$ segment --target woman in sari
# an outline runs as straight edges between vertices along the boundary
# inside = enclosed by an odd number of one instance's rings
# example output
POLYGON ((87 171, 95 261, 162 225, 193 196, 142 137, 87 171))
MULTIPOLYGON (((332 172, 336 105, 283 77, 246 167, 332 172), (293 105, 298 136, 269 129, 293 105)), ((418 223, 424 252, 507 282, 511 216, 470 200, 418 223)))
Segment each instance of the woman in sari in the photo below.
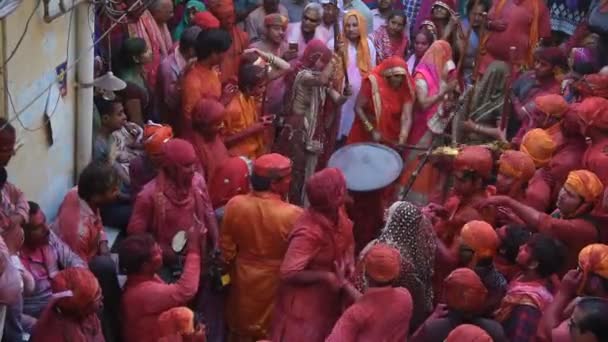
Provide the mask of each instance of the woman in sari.
MULTIPOLYGON (((340 52, 348 76, 349 84, 352 88, 352 92, 356 94, 360 89, 362 81, 372 70, 376 65, 376 50, 372 41, 368 37, 365 18, 358 12, 354 10, 350 10, 344 15, 343 24, 343 30, 337 44, 342 44, 343 51, 340 52)), ((349 135, 354 119, 354 110, 356 98, 352 97, 345 102, 341 110, 340 123, 337 138, 341 139, 349 135)), ((336 43, 333 39, 328 44, 329 49, 333 49, 336 43)))
POLYGON ((376 63, 379 64, 386 59, 392 56, 404 57, 408 47, 408 36, 405 30, 407 22, 407 18, 403 12, 399 11, 392 11, 387 18, 386 24, 379 27, 373 34, 373 41, 376 51, 376 63))
POLYGON ((453 55, 452 57, 455 62, 464 55, 464 34, 456 12, 455 0, 438 0, 433 3, 430 18, 436 29, 437 39, 444 40, 450 43, 453 55))
MULTIPOLYGON (((414 303, 413 315, 410 324, 410 330, 415 331, 433 309, 433 293, 431 280, 432 278, 436 245, 432 225, 424 216, 419 208, 409 202, 397 201, 388 210, 388 219, 378 238, 371 241, 360 253, 359 260, 361 262, 371 247, 377 244, 387 244, 397 249, 401 256, 401 271, 399 276, 393 284, 394 287, 404 287, 411 293, 414 303)), ((357 286, 365 292, 367 285, 363 280, 363 275, 358 266, 357 279, 357 286)))
MULTIPOLYGON (((457 87, 457 81, 453 72, 455 67, 452 57, 452 51, 450 46, 446 41, 438 40, 433 43, 422 58, 415 71, 414 76, 416 99, 416 104, 414 108, 414 120, 407 139, 407 143, 424 147, 430 147, 445 130, 448 120, 448 115, 444 113, 444 99, 457 87)), ((442 190, 439 172, 434 166, 427 164, 420 171, 408 196, 408 200, 418 204, 425 205, 428 201, 431 194, 442 190)), ((406 167, 402 179, 407 180, 417 168, 419 162, 417 153, 410 153, 403 157, 406 167)))
POLYGON ((408 71, 412 76, 415 70, 415 69, 424 55, 431 45, 435 40, 436 35, 431 31, 425 27, 421 27, 418 32, 415 36, 413 46, 413 52, 407 60, 408 71))
POLYGON ((175 28, 172 35, 174 41, 179 41, 184 30, 190 26, 194 17, 196 13, 206 11, 206 7, 201 1, 197 0, 189 0, 185 6, 185 10, 179 23, 175 28))
POLYGON ((329 99, 338 106, 346 101, 349 89, 345 89, 344 96, 330 86, 330 76, 333 72, 334 64, 330 63, 333 55, 331 50, 321 41, 316 39, 309 42, 302 56, 296 63, 292 70, 284 78, 286 89, 288 113, 276 144, 278 152, 288 157, 293 161, 292 178, 289 195, 290 202, 300 204, 304 202, 304 194, 303 187, 306 180, 316 170, 319 156, 323 155, 328 146, 332 146, 331 140, 335 139, 335 134, 330 136, 332 123, 336 119, 333 111, 328 109, 329 99))
POLYGON ((483 144, 498 140, 504 140, 500 130, 501 125, 500 121, 506 95, 506 84, 509 74, 509 69, 506 63, 499 61, 495 61, 489 67, 478 85, 469 89, 465 95, 461 107, 457 113, 452 126, 452 138, 454 143, 459 144, 483 144), (472 111, 468 114, 466 106, 470 101, 471 105, 469 107, 472 111))

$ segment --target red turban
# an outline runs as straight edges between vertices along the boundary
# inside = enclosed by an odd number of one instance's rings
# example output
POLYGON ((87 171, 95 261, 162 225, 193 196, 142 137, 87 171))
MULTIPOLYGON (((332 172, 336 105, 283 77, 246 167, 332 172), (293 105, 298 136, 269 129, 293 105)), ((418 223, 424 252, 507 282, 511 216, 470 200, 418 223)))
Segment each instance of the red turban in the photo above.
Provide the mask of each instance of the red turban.
POLYGON ((364 261, 365 273, 372 279, 380 283, 387 283, 393 281, 400 273, 401 256, 398 250, 388 245, 380 243, 371 247, 365 256, 364 261))
POLYGON ((496 253, 499 246, 499 239, 497 234, 493 227, 489 224, 487 222, 474 220, 475 221, 470 221, 464 225, 461 231, 460 237, 463 244, 471 248, 474 252, 477 260, 493 257, 496 253))
POLYGON ((525 182, 529 181, 536 171, 536 167, 532 158, 526 153, 520 151, 508 150, 501 155, 499 162, 499 173, 516 179, 525 182))
POLYGON ((567 111, 569 107, 566 101, 563 96, 555 94, 549 94, 536 97, 534 101, 536 108, 548 116, 552 116, 554 117, 561 118, 566 111, 567 111))
POLYGON ((454 161, 454 169, 460 171, 473 171, 480 176, 487 179, 491 174, 493 167, 493 160, 491 152, 487 148, 480 146, 466 146, 460 150, 454 161))
POLYGON ((171 126, 167 125, 162 125, 153 123, 149 123, 144 126, 143 135, 143 142, 145 151, 149 154, 152 155, 160 154, 162 151, 162 146, 173 137, 173 132, 171 126))
POLYGON ((220 22, 211 12, 207 11, 197 12, 194 16, 192 21, 194 25, 198 26, 203 30, 207 30, 216 29, 220 28, 220 22))
POLYGON ((270 178, 281 178, 291 174, 292 164, 290 159, 280 154, 276 153, 272 153, 268 154, 265 154, 257 158, 254 162, 253 169, 253 173, 258 176, 270 178))
POLYGON ((342 171, 336 168, 327 168, 313 174, 306 182, 305 186, 306 194, 310 203, 310 206, 316 209, 321 210, 333 209, 337 208, 343 204, 346 194, 346 182, 342 171))
POLYGON ((597 97, 608 98, 608 75, 596 74, 589 74, 591 75, 586 75, 580 80, 575 83, 576 90, 584 97, 597 97))
POLYGON ((250 187, 249 178, 250 172, 248 162, 242 157, 230 157, 221 164, 216 171, 214 177, 209 182, 209 193, 214 208, 218 208, 225 205, 231 198, 237 195, 249 193, 250 187))
POLYGON ((604 186, 595 173, 587 170, 576 170, 570 172, 563 186, 574 192, 583 198, 586 202, 593 203, 598 199, 603 192, 604 186))
POLYGON ((178 335, 192 334, 195 332, 194 323, 194 313, 188 307, 176 307, 162 313, 158 319, 159 328, 161 337, 168 337, 178 335))
POLYGON ((78 316, 86 316, 92 313, 95 309, 96 303, 101 297, 101 290, 98 282, 94 275, 86 268, 72 267, 59 272, 52 279, 51 283, 53 293, 58 294, 62 292, 71 291, 72 295, 63 297, 61 294, 59 298, 55 304, 64 312, 78 316))
POLYGON ((584 99, 581 103, 574 106, 573 107, 579 117, 584 123, 585 127, 594 127, 603 130, 608 130, 608 100, 600 97, 592 97, 584 99))
POLYGON ((269 26, 280 26, 284 28, 286 28, 288 24, 288 18, 278 13, 273 13, 265 16, 264 21, 264 25, 268 27, 269 26))
POLYGON ((171 140, 167 142, 163 145, 163 155, 167 165, 170 166, 186 166, 195 163, 197 159, 195 151, 192 145, 188 141, 181 139, 176 138, 171 140))
POLYGON ((493 340, 487 333, 487 332, 477 326, 470 324, 462 324, 450 332, 445 341, 448 342, 492 342, 493 340))
POLYGON ((548 131, 538 128, 528 131, 523 138, 520 147, 520 151, 528 155, 532 160, 536 168, 540 168, 548 165, 556 148, 556 145, 548 131))
POLYGON ((444 280, 444 299, 448 308, 460 311, 466 313, 478 313, 483 309, 487 294, 487 290, 479 277, 473 270, 466 268, 459 268, 450 273, 444 280))
POLYGON ((213 99, 203 98, 196 105, 192 115, 192 120, 193 124, 210 125, 214 124, 219 123, 223 120, 224 116, 225 108, 221 103, 213 99))

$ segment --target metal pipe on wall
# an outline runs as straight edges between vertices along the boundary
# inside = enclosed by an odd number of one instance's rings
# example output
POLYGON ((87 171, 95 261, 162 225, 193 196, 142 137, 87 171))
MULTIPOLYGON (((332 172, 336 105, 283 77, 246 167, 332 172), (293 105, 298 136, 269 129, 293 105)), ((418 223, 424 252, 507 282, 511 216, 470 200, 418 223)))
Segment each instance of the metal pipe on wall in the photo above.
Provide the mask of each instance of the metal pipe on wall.
MULTIPOLYGON (((93 100, 94 92, 93 87, 86 87, 78 86, 77 91, 75 118, 75 179, 91 160, 92 152, 93 108, 94 104, 93 100)), ((74 9, 76 12, 76 50, 78 54, 76 58, 80 58, 76 71, 76 84, 91 84, 94 79, 94 51, 91 47, 93 44, 93 36, 90 31, 92 14, 92 6, 88 6, 86 2, 82 2, 74 9)))

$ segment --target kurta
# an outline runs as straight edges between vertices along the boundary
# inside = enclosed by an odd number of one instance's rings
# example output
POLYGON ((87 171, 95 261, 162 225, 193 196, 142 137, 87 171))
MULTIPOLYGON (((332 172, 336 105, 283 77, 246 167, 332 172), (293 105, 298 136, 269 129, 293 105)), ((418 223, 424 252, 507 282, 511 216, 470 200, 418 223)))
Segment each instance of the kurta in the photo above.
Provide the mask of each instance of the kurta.
POLYGON ((270 327, 273 304, 279 282, 279 270, 287 249, 287 239, 295 221, 302 214, 302 209, 281 200, 280 196, 270 192, 253 192, 249 194, 236 196, 227 203, 221 229, 220 242, 223 258, 230 266, 231 286, 227 302, 227 321, 232 335, 258 340, 266 337, 270 327))
MULTIPOLYGON (((341 313, 342 297, 338 294, 333 292, 325 282, 319 282, 306 285, 292 284, 284 282, 280 285, 275 308, 272 332, 272 341, 307 342, 320 342, 325 340, 341 313)), ((294 228, 289 237, 289 245, 288 250, 280 270, 281 278, 295 273, 308 270, 314 271, 335 272, 335 263, 354 264, 352 227, 352 223, 348 218, 343 210, 340 210, 338 226, 329 222, 325 217, 309 208, 296 222, 294 228)))
POLYGON ((107 240, 103 224, 98 210, 94 211, 87 202, 79 197, 77 187, 73 187, 66 195, 60 207, 53 229, 64 242, 81 258, 87 262, 98 255, 100 243, 107 240))
POLYGON ((604 137, 592 142, 585 153, 583 159, 583 167, 588 170, 596 174, 604 186, 608 186, 608 156, 606 152, 608 149, 608 137, 604 137))
POLYGON ((217 71, 209 68, 199 62, 190 67, 185 70, 181 86, 182 92, 182 100, 181 104, 182 112, 178 121, 179 125, 173 128, 182 134, 185 129, 191 129, 192 115, 195 108, 201 98, 208 98, 219 101, 222 94, 222 85, 217 71))
POLYGON ((33 329, 30 341, 35 342, 105 342, 101 327, 101 324, 96 314, 92 314, 84 318, 79 321, 73 318, 67 317, 61 314, 52 302, 37 321, 33 329))
POLYGON ((160 175, 144 187, 137 197, 127 231, 129 235, 150 232, 163 249, 171 248, 171 242, 176 233, 181 230, 186 231, 195 224, 193 216, 197 215, 200 220, 204 222, 209 231, 217 224, 205 182, 202 176, 196 172, 192 181, 193 197, 183 203, 175 203, 164 195, 158 184, 160 175))
MULTIPOLYGON (((242 93, 237 94, 226 107, 224 125, 222 133, 225 137, 238 133, 250 127, 257 122, 259 122, 259 104, 255 97, 246 96, 242 93)), ((236 142, 232 145, 228 147, 230 155, 235 156, 243 156, 250 159, 254 159, 264 153, 264 133, 260 132, 236 142)))
POLYGON ((399 342, 407 341, 409 330, 409 322, 411 318, 413 302, 410 294, 405 288, 397 288, 388 287, 384 288, 371 288, 355 303, 346 310, 336 324, 326 342, 364 342, 368 341, 399 342))
POLYGON ((121 301, 122 313, 123 333, 125 341, 157 341, 160 336, 158 321, 159 316, 164 312, 172 308, 186 305, 196 295, 199 285, 201 258, 197 252, 189 252, 186 259, 182 277, 175 284, 166 284, 157 276, 152 277, 137 275, 129 275, 125 284, 121 301))

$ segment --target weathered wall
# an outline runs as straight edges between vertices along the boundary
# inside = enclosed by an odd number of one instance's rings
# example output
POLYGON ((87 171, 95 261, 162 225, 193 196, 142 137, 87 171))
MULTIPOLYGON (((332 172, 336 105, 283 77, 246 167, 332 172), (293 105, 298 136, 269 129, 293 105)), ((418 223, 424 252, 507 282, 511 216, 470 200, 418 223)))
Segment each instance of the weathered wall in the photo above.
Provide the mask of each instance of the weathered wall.
MULTIPOLYGON (((19 116, 22 124, 17 119, 12 122, 17 130, 18 142, 23 144, 8 166, 9 180, 21 188, 30 200, 38 202, 50 218, 54 217, 64 195, 74 182, 74 161, 75 107, 76 91, 74 79, 74 68, 68 73, 67 84, 68 94, 62 98, 57 83, 41 96, 19 116), (51 147, 47 141, 46 130, 42 128, 44 112, 47 98, 54 143, 51 147)), ((6 115, 11 121, 15 116, 15 110, 19 112, 46 89, 56 78, 56 68, 69 57, 68 65, 76 58, 76 16, 69 13, 49 24, 43 22, 43 8, 42 3, 35 12, 23 41, 15 55, 5 68, 8 89, 13 98, 14 110, 6 97, 6 115)), ((17 10, 4 20, 3 26, 4 46, 4 60, 14 49, 25 27, 27 19, 34 9, 39 0, 26 0, 17 10)))

